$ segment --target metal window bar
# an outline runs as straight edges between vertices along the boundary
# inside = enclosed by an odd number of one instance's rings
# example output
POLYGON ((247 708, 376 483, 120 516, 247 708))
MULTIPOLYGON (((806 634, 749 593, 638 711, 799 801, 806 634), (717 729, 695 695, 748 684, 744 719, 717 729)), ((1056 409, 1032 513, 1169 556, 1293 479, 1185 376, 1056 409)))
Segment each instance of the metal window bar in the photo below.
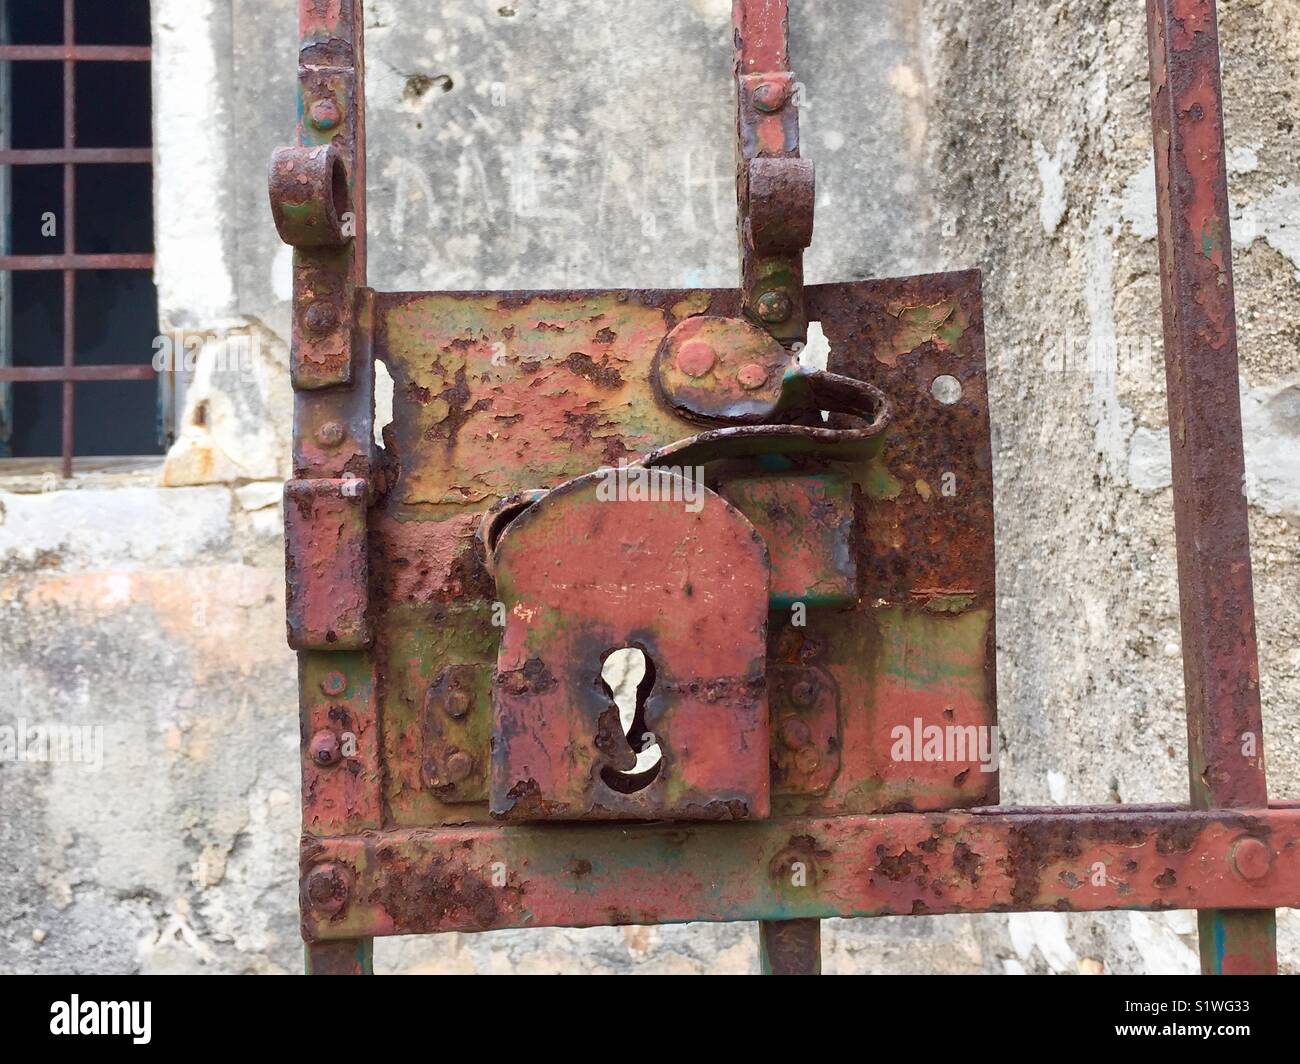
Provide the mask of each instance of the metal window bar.
POLYGON ((75 0, 63 0, 63 43, 59 45, 22 45, 0 44, 0 61, 61 61, 63 65, 63 147, 53 150, 0 150, 0 165, 63 165, 64 180, 63 255, 0 255, 0 271, 42 270, 63 272, 63 330, 62 365, 49 367, 0 366, 0 382, 62 382, 61 455, 63 478, 71 478, 75 441, 75 383, 90 381, 154 380, 156 374, 151 364, 135 365, 77 366, 75 345, 76 273, 82 270, 153 270, 154 254, 114 254, 80 255, 76 253, 76 167, 82 164, 153 163, 153 148, 79 148, 76 143, 76 65, 80 62, 152 62, 152 49, 148 46, 93 46, 76 44, 75 0))

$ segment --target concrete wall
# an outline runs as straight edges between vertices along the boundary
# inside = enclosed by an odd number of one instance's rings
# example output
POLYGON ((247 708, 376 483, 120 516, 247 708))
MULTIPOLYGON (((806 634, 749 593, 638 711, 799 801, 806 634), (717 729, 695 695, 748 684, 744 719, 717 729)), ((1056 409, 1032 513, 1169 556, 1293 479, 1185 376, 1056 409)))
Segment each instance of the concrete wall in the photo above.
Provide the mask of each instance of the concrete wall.
MULTIPOLYGON (((0 971, 294 971, 301 965, 296 923, 297 735, 292 656, 283 645, 279 483, 287 471, 289 252, 276 241, 265 204, 265 158, 293 132, 295 0, 156 0, 159 282, 165 326, 202 339, 181 439, 165 463, 115 463, 69 484, 0 468, 0 660, 14 687, 0 720, 102 726, 103 764, 0 764, 0 971)), ((808 263, 811 282, 979 265, 985 272, 997 481, 1004 801, 1036 803, 1182 801, 1186 782, 1142 5, 1130 3, 794 0, 794 57, 804 88, 805 151, 819 163, 818 237, 808 263)), ((729 0, 370 0, 368 10, 373 285, 387 289, 729 284, 734 281, 729 0)), ((1300 136, 1291 125, 1300 67, 1300 0, 1221 0, 1249 470, 1269 764, 1274 794, 1299 793, 1300 618, 1300 136)), ((1175 913, 961 917, 827 923, 824 960, 828 971, 1193 971, 1194 918, 1175 913)), ((379 943, 380 970, 529 971, 754 971, 753 926, 503 932, 379 943)), ((1300 970, 1300 924, 1282 914, 1284 965, 1300 970)))

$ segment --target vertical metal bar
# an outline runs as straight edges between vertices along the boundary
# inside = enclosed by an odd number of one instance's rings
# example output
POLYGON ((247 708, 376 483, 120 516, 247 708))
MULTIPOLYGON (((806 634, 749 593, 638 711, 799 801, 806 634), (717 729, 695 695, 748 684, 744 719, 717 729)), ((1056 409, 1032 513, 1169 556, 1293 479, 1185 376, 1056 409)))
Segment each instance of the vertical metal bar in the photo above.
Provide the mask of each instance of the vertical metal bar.
MULTIPOLYGON (((364 46, 363 0, 299 0, 299 145, 309 148, 337 143, 347 164, 351 195, 353 239, 342 249, 296 249, 294 256, 294 314, 298 322, 321 293, 344 292, 356 305, 339 311, 339 317, 353 324, 348 347, 350 369, 345 386, 297 389, 295 397, 294 475, 308 479, 367 476, 373 456, 373 362, 370 343, 371 305, 366 282, 364 46), (344 436, 327 447, 320 444, 321 426, 344 436)), ((320 679, 336 673, 346 689, 368 692, 376 690, 374 657, 363 651, 331 654, 300 650, 300 711, 304 733, 303 754, 304 795, 316 794, 314 773, 321 771, 311 757, 308 743, 321 695, 320 679)), ((304 799, 304 832, 330 834, 379 826, 380 792, 377 772, 371 779, 362 775, 358 799, 344 827, 337 819, 325 820, 309 796, 304 799)), ((371 974, 371 938, 341 943, 311 943, 307 949, 308 972, 327 974, 371 974)), ((378 757, 378 723, 370 694, 351 704, 356 732, 367 736, 367 756, 378 757)), ((295 323, 291 357, 296 365, 311 334, 295 323)))
MULTIPOLYGON (((0 271, 0 368, 12 366, 12 274, 8 271, 0 271)), ((11 90, 12 62, 5 62, 0 67, 0 151, 11 150, 11 90)), ((12 194, 11 179, 12 167, 0 165, 0 203, 5 209, 0 215, 0 254, 9 254, 11 247, 10 230, 12 223, 12 194)), ((12 457, 12 385, 6 381, 0 381, 0 458, 12 457)), ((8 18, 8 0, 0 0, 0 47, 9 43, 8 18)))
MULTIPOLYGON (((788 0, 732 0, 737 98, 737 171, 738 231, 741 265, 741 295, 745 313, 788 347, 807 342, 807 318, 803 294, 803 239, 782 247, 770 247, 770 233, 753 226, 753 200, 773 191, 771 185, 755 184, 753 168, 760 163, 799 158, 798 88, 790 65, 788 43, 788 0)), ((788 221, 801 214, 799 197, 788 171, 782 171, 781 186, 788 221)), ((802 201, 802 209, 811 211, 811 203, 802 201)), ((811 183, 804 194, 811 198, 811 183)))
MULTIPOLYGON (((62 474, 65 479, 72 477, 72 464, 75 445, 75 414, 74 383, 67 379, 62 386, 61 442, 62 474)), ((72 268, 63 272, 63 365, 70 369, 75 363, 75 330, 76 274, 72 268)), ((75 97, 75 60, 68 58, 64 60, 63 95, 63 130, 64 148, 70 150, 76 147, 75 97)), ((70 162, 64 165, 64 229, 65 253, 70 256, 76 254, 75 193, 75 165, 70 162)), ((75 0, 63 0, 64 40, 70 54, 75 42, 75 0)))
MULTIPOLYGON (((1267 807, 1267 800, 1243 446, 1217 19, 1215 0, 1147 0, 1163 309, 1192 802, 1195 808, 1267 807)), ((1273 912, 1206 911, 1200 915, 1202 968, 1207 973, 1271 973, 1277 971, 1273 912)))
POLYGON ((354 975, 373 974, 373 938, 332 941, 308 944, 305 948, 305 969, 307 975, 354 975))
POLYGON ((764 921, 760 923, 760 971, 766 975, 821 975, 821 921, 815 918, 782 921, 764 921))
MULTIPOLYGON (((775 286, 789 297, 793 306, 786 317, 767 325, 774 335, 806 338, 806 314, 803 308, 801 255, 766 258, 753 252, 745 235, 748 207, 747 166, 751 160, 768 151, 798 153, 796 100, 788 99, 764 106, 788 113, 788 120, 774 119, 781 131, 779 147, 758 145, 747 131, 747 109, 752 105, 745 98, 748 77, 790 74, 788 31, 789 0, 733 0, 733 21, 737 99, 737 174, 742 300, 750 302, 767 287, 775 286)), ((760 922, 760 962, 764 974, 820 974, 820 922, 816 920, 760 922)))

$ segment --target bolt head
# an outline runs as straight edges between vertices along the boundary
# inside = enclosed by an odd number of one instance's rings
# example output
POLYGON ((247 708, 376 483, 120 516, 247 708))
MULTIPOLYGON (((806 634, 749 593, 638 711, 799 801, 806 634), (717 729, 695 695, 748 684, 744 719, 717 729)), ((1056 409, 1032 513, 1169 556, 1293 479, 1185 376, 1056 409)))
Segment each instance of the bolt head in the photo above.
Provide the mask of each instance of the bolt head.
POLYGON ((328 131, 337 127, 342 120, 342 113, 337 101, 331 97, 314 101, 308 111, 308 118, 311 125, 319 131, 328 131))
POLYGON ((750 391, 763 387, 767 383, 769 376, 768 370, 760 364, 752 363, 745 366, 739 371, 738 378, 740 384, 743 389, 750 391))
POLYGON ((791 697, 796 704, 805 707, 811 707, 816 700, 817 692, 817 686, 813 681, 804 679, 798 682, 791 687, 791 697))
POLYGON ((784 106, 787 100, 787 94, 784 86, 778 82, 765 81, 756 86, 752 94, 753 105, 757 110, 767 113, 776 112, 784 106))
POLYGON ((460 783, 467 779, 473 771, 473 761, 470 755, 462 751, 456 751, 449 756, 446 763, 447 776, 452 783, 460 783))
POLYGON ((677 354, 675 362, 678 369, 687 376, 693 378, 701 378, 707 375, 715 365, 717 356, 714 348, 704 340, 692 340, 683 344, 677 354))
POLYGON ((468 713, 471 707, 471 700, 467 691, 455 690, 449 693, 444 704, 445 713, 454 719, 464 718, 468 713))
POLYGON ((347 685, 346 677, 340 672, 335 671, 327 674, 321 681, 321 689, 324 694, 333 697, 337 697, 343 693, 347 685))
POLYGON ((1272 854, 1269 848, 1262 840, 1252 837, 1246 837, 1236 841, 1232 847, 1231 858, 1234 869, 1244 879, 1254 882, 1265 877, 1270 870, 1272 859, 1272 854))
POLYGON ((332 303, 324 302, 319 302, 310 304, 306 309, 303 316, 304 327, 310 332, 319 335, 331 332, 339 323, 339 317, 337 309, 332 303))
POLYGON ((811 730, 805 721, 797 717, 788 717, 781 723, 779 735, 783 745, 792 750, 800 750, 808 746, 812 742, 811 730))
POLYGON ((330 448, 337 447, 342 443, 345 436, 344 426, 338 421, 330 421, 321 425, 316 432, 316 439, 322 446, 330 448))
POLYGON ((777 290, 765 292, 757 301, 757 310, 759 318, 764 322, 770 324, 777 324, 787 321, 793 313, 793 303, 790 296, 784 291, 777 290))
POLYGON ((304 891, 307 903, 312 911, 324 914, 337 914, 347 905, 351 888, 351 876, 344 867, 333 862, 324 862, 313 867, 307 876, 304 885, 304 891))
POLYGON ((796 767, 803 775, 810 775, 816 771, 820 765, 820 756, 815 748, 810 745, 799 750, 794 757, 796 767))
POLYGON ((312 738, 309 746, 310 756, 313 762, 322 767, 330 767, 339 763, 341 756, 339 737, 332 731, 326 730, 316 733, 312 738))

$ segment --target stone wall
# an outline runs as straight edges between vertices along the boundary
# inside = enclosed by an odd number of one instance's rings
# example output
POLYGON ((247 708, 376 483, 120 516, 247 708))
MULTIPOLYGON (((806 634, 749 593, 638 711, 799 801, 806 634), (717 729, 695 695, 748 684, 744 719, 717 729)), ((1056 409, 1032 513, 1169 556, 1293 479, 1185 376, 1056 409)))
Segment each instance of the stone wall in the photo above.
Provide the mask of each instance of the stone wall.
MULTIPOLYGON (((180 440, 165 462, 111 462, 69 484, 0 467, 0 659, 17 692, 0 718, 103 726, 102 767, 0 763, 0 971, 295 971, 302 961, 296 921, 297 731, 293 658, 283 643, 279 484, 287 472, 289 251, 277 242, 265 202, 265 159, 293 134, 295 0, 155 0, 158 277, 164 327, 202 340, 180 440)), ((1142 4, 1025 0, 792 0, 793 55, 803 85, 805 152, 819 164, 818 235, 808 261, 810 283, 972 266, 985 270, 998 509, 1000 698, 1004 801, 1036 804, 1183 800, 1186 778, 1142 4)), ((729 0, 370 0, 367 12, 372 283, 383 289, 727 285, 735 279, 729 0)), ((1292 125, 1300 64, 1300 0, 1221 0, 1246 425, 1269 765, 1275 795, 1297 794, 1300 596, 1300 140, 1292 125)), ((1190 971, 1196 967, 1193 917, 1120 913, 828 921, 824 948, 827 971, 1190 971)), ((738 925, 520 932, 380 942, 379 970, 744 972, 756 969, 756 929, 738 925)), ((1300 924, 1287 912, 1280 928, 1284 965, 1300 969, 1300 924)))

